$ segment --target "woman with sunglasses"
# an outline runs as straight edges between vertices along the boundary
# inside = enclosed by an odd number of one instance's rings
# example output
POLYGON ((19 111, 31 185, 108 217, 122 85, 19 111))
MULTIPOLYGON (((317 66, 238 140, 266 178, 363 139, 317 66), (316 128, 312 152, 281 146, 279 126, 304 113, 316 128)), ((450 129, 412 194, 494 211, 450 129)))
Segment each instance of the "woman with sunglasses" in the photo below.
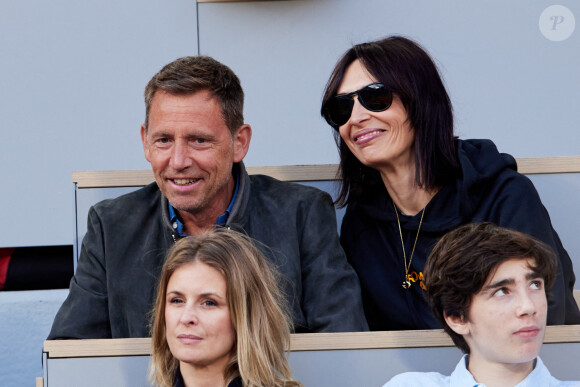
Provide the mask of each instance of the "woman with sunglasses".
POLYGON ((292 379, 285 352, 289 348, 290 334, 290 325, 275 273, 267 261, 247 237, 227 229, 221 229, 205 236, 184 238, 175 243, 169 251, 163 267, 153 313, 151 378, 155 385, 164 387, 209 386, 224 387, 303 386, 292 379))
POLYGON ((431 314, 424 296, 423 269, 432 247, 447 232, 463 224, 487 221, 532 235, 550 245, 559 256, 559 267, 548 316, 548 324, 580 324, 580 313, 573 297, 574 276, 571 261, 552 226, 547 212, 530 180, 517 172, 515 159, 509 155, 500 153, 490 140, 460 140, 454 137, 453 118, 451 102, 434 62, 421 46, 406 38, 395 36, 354 46, 340 58, 327 84, 320 112, 333 129, 340 156, 339 178, 341 185, 336 204, 347 209, 342 225, 341 240, 350 262, 357 272, 361 283, 365 313, 371 330, 429 329, 439 326, 431 314))

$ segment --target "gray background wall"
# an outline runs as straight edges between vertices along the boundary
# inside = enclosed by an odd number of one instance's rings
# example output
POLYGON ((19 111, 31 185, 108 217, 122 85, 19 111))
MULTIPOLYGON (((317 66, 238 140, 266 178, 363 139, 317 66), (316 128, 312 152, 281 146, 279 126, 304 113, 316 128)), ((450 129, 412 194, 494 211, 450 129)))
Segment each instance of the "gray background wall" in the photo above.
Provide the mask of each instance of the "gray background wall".
MULTIPOLYGON (((553 2, 542 0, 491 0, 484 2, 458 0, 405 2, 389 0, 308 0, 197 4, 191 0, 100 1, 96 2, 23 0, 18 2, 3 2, 0 11, 0 107, 2 148, 0 152, 0 247, 72 244, 73 218, 71 172, 77 170, 140 169, 148 167, 142 154, 138 130, 144 115, 142 92, 147 80, 164 64, 177 57, 198 52, 198 32, 200 53, 211 55, 231 66, 239 75, 247 94, 246 121, 254 127, 254 138, 246 160, 248 165, 286 165, 337 162, 336 152, 330 130, 318 114, 322 90, 335 61, 351 44, 395 33, 407 35, 421 42, 438 61, 455 107, 458 133, 463 138, 492 138, 501 150, 520 158, 579 154, 577 124, 580 120, 580 39, 577 31, 566 41, 554 42, 544 38, 539 29, 540 14, 553 2)), ((574 12, 580 12, 577 0, 557 1, 574 12)))
MULTIPOLYGON (((39 0, 21 0, 0 2, 0 247, 72 244, 74 236, 74 197, 70 174, 76 170, 131 169, 147 168, 139 141, 139 127, 144 115, 142 93, 147 80, 165 64, 178 57, 198 54, 197 29, 197 4, 191 0, 111 0, 91 1, 57 0, 48 2, 39 0)), ((42 376, 41 360, 42 344, 50 329, 55 314, 67 293, 67 289, 50 291, 0 292, 0 385, 4 387, 34 386, 34 378, 42 376)))
POLYGON ((71 172, 78 170, 137 169, 147 167, 140 144, 139 127, 144 117, 143 90, 147 80, 166 63, 178 57, 197 53, 197 18, 195 2, 190 0, 130 0, 124 1, 23 0, 19 1, 3 1, 0 6, 0 179, 0 247, 72 244, 73 217, 71 172))
MULTIPOLYGON (((554 42, 543 37, 538 24, 543 10, 554 2, 541 0, 477 1, 308 0, 196 4, 194 0, 56 1, 24 0, 1 3, 0 13, 0 247, 73 244, 74 232, 72 170, 148 169, 142 154, 138 130, 144 115, 142 91, 149 78, 166 63, 178 57, 200 53, 211 55, 231 66, 240 77, 247 94, 246 121, 254 127, 254 138, 246 161, 248 165, 286 165, 337 162, 330 131, 318 114, 322 90, 335 61, 351 44, 395 33, 406 35, 421 42, 438 61, 455 107, 458 135, 464 138, 493 138, 500 150, 521 157, 579 155, 578 126, 580 119, 580 38, 577 30, 566 41, 554 42)), ((40 376, 40 347, 57 305, 64 295, 59 291, 34 293, 28 305, 22 295, 2 294, 0 328, 0 373, 6 386, 31 384, 34 376, 40 376), (45 295, 54 308, 36 308, 45 295), (40 313, 41 322, 26 315, 40 313), (27 337, 23 332, 35 332, 36 338, 27 337)), ((579 230, 578 213, 571 213, 556 230, 579 230)), ((576 0, 557 1, 578 15, 580 7, 576 0)), ((568 204, 559 202, 564 214, 568 204)))

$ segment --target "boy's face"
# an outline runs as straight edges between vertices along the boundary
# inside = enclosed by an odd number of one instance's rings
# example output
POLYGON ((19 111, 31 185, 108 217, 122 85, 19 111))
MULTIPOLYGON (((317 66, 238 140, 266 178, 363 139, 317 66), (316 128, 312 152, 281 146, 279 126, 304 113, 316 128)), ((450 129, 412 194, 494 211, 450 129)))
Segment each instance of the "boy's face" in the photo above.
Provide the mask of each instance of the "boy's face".
POLYGON ((470 349, 470 366, 475 363, 479 365, 508 364, 520 364, 530 362, 538 356, 543 339, 545 330, 547 313, 547 302, 543 279, 529 267, 534 264, 534 259, 511 259, 502 263, 490 277, 479 292, 473 296, 467 320, 449 325, 458 333, 463 335, 470 349))

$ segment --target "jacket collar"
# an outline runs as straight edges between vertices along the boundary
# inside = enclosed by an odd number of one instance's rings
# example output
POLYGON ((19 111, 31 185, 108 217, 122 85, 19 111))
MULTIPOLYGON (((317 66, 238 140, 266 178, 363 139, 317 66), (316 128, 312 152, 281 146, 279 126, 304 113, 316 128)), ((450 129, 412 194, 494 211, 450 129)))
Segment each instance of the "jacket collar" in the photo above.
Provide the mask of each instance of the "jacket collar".
MULTIPOLYGON (((247 209, 250 197, 251 183, 250 178, 245 168, 243 161, 233 164, 233 172, 238 172, 238 181, 239 183, 237 196, 230 213, 227 221, 225 227, 231 228, 240 229, 242 225, 246 224, 247 209)), ((162 220, 164 228, 169 229, 176 241, 179 237, 177 233, 173 228, 170 219, 168 199, 158 190, 161 202, 162 220)))

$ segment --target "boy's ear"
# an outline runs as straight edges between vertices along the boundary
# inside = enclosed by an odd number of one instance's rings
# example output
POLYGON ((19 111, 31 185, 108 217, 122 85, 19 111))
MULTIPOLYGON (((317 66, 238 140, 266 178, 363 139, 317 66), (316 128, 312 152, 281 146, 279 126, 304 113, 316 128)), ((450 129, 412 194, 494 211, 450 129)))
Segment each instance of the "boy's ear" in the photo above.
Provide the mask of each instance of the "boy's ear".
POLYGON ((469 323, 464 316, 449 316, 444 311, 444 318, 448 326, 456 333, 460 335, 466 335, 470 333, 469 323))

